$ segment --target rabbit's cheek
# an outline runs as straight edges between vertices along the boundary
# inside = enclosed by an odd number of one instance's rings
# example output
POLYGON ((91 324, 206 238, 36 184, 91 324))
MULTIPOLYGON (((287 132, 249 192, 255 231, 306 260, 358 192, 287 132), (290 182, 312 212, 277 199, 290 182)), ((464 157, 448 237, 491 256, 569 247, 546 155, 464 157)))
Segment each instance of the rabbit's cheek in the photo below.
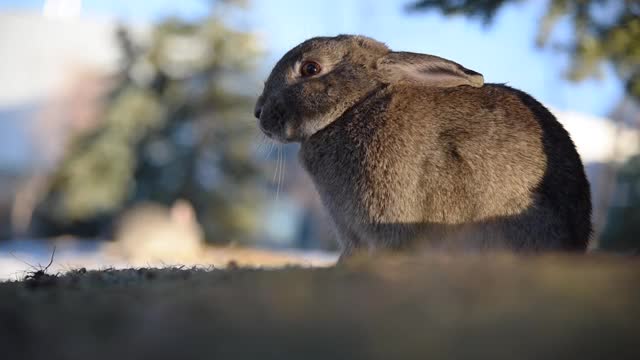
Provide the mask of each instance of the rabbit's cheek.
POLYGON ((325 91, 326 87, 327 87, 325 83, 316 79, 313 79, 308 81, 308 82, 304 84, 302 91, 306 96, 311 96, 321 94, 325 91))
POLYGON ((326 90, 326 94, 330 97, 340 96, 339 95, 339 90, 337 87, 333 86, 328 86, 326 90))

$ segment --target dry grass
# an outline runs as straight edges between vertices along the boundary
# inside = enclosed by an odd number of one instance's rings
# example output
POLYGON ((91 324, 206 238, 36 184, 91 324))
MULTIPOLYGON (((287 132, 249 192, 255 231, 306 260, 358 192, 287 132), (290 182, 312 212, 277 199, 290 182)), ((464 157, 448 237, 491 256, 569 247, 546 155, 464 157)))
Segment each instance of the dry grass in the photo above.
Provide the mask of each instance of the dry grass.
POLYGON ((598 255, 521 257, 502 254, 479 255, 434 255, 418 257, 394 257, 360 260, 338 267, 315 269, 294 267, 275 270, 264 270, 232 267, 226 270, 173 268, 90 271, 77 270, 63 276, 39 275, 22 282, 0 283, 0 351, 4 359, 374 359, 608 359, 637 358, 640 332, 640 261, 636 258, 598 255))

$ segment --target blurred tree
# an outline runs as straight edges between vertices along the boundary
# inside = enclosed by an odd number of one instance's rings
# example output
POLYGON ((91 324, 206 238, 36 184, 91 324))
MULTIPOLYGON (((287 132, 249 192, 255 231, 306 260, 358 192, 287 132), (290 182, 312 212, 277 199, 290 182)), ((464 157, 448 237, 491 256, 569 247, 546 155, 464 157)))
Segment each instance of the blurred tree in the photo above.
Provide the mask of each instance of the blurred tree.
MULTIPOLYGON (((552 47, 568 54, 571 60, 567 75, 572 81, 579 81, 588 77, 601 75, 601 65, 607 62, 611 64, 620 78, 624 81, 627 93, 640 101, 640 1, 636 0, 548 0, 548 7, 539 27, 536 44, 541 47, 551 45, 552 47), (561 42, 550 40, 555 27, 561 20, 568 20, 573 30, 573 36, 561 42)), ((487 24, 493 20, 498 10, 507 4, 519 2, 523 0, 420 0, 409 5, 409 9, 415 11, 436 9, 447 15, 459 14, 480 18, 487 24)))
POLYGON ((640 234, 640 155, 636 155, 627 161, 622 167, 617 175, 617 184, 616 189, 606 223, 606 227, 600 239, 599 247, 604 250, 625 251, 633 251, 640 254, 640 242, 637 235, 640 234))
POLYGON ((250 239, 257 223, 256 216, 260 202, 259 181, 260 172, 252 159, 251 143, 254 139, 254 123, 251 118, 254 98, 243 90, 251 87, 252 69, 260 53, 253 35, 230 26, 223 20, 242 1, 213 1, 211 15, 195 23, 173 19, 157 24, 145 46, 123 28, 117 33, 122 53, 122 62, 115 87, 109 97, 101 126, 97 130, 75 139, 58 171, 54 175, 47 195, 36 211, 35 220, 48 235, 64 232, 87 236, 103 231, 121 211, 136 203, 151 201, 170 205, 178 199, 188 200, 194 207, 203 226, 207 240, 216 242, 243 241, 250 239))
MULTIPOLYGON (((609 207, 605 224, 599 239, 599 245, 601 249, 618 251, 625 250, 640 253, 640 239, 637 235, 640 227, 640 177, 640 138, 636 134, 636 155, 621 164, 614 162, 610 162, 611 172, 601 174, 600 191, 607 196, 603 199, 609 207)), ((619 130, 633 128, 637 129, 640 122, 640 104, 629 97, 620 102, 609 117, 618 124, 619 130)), ((627 145, 623 140, 614 144, 612 150, 612 158, 616 158, 620 147, 627 145)))

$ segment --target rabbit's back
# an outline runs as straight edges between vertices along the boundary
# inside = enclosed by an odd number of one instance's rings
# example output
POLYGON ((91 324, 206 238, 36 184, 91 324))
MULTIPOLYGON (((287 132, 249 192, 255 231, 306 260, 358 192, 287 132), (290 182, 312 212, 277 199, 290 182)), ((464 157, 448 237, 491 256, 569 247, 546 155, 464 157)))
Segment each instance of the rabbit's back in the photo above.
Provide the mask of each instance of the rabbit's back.
POLYGON ((437 146, 442 150, 441 154, 447 154, 449 168, 474 177, 463 182, 470 190, 466 193, 476 198, 480 210, 476 214, 483 218, 500 218, 508 226, 522 227, 534 236, 518 242, 517 246, 531 248, 585 249, 591 233, 591 211, 590 190, 581 160, 568 133, 548 110, 531 96, 523 92, 503 85, 489 84, 479 88, 463 87, 435 90, 426 100, 434 101, 430 107, 439 131, 437 146))
POLYGON ((510 247, 529 249, 579 249, 585 247, 591 230, 589 190, 580 160, 567 133, 547 110, 530 96, 502 85, 486 85, 480 88, 464 86, 444 89, 401 84, 380 90, 349 111, 339 120, 303 144, 301 154, 303 163, 312 176, 329 211, 366 242, 396 243, 426 238, 432 241, 470 240, 480 246, 492 246, 497 243, 510 247))

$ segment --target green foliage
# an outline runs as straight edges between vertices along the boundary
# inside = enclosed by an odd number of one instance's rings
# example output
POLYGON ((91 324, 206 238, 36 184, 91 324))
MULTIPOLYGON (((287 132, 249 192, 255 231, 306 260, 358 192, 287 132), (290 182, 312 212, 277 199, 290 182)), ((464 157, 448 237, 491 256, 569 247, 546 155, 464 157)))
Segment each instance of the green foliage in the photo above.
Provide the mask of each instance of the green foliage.
MULTIPOLYGON (((600 76, 603 63, 610 63, 625 84, 627 93, 640 100, 640 3, 636 0, 549 0, 547 10, 541 22, 536 42, 538 46, 550 46, 570 55, 571 63, 566 75, 570 80, 579 81, 591 76, 600 76), (573 36, 563 41, 553 41, 551 36, 558 23, 564 20, 568 20, 573 30, 573 36)), ((487 23, 491 22, 500 8, 508 4, 520 2, 522 0, 420 0, 409 6, 413 10, 427 10, 436 9, 447 15, 459 14, 481 18, 487 23)))
POLYGON ((230 2, 215 2, 211 16, 194 23, 173 19, 161 22, 153 30, 147 43, 138 42, 123 28, 118 33, 122 54, 122 66, 116 77, 116 86, 107 101, 100 128, 75 140, 55 177, 45 201, 37 213, 54 227, 77 223, 94 223, 111 219, 123 210, 138 202, 153 201, 170 205, 177 199, 186 199, 194 205, 209 241, 248 240, 256 226, 256 215, 260 202, 259 179, 260 173, 251 152, 255 129, 251 116, 254 99, 242 90, 250 87, 254 62, 260 56, 254 35, 228 26, 223 19, 234 8, 230 2))
POLYGON ((522 1, 520 0, 464 0, 460 1, 452 0, 422 0, 414 3, 409 6, 410 10, 428 10, 435 9, 440 10, 445 16, 458 15, 466 15, 472 17, 480 17, 485 23, 489 23, 493 18, 498 10, 504 5, 508 3, 522 1))

